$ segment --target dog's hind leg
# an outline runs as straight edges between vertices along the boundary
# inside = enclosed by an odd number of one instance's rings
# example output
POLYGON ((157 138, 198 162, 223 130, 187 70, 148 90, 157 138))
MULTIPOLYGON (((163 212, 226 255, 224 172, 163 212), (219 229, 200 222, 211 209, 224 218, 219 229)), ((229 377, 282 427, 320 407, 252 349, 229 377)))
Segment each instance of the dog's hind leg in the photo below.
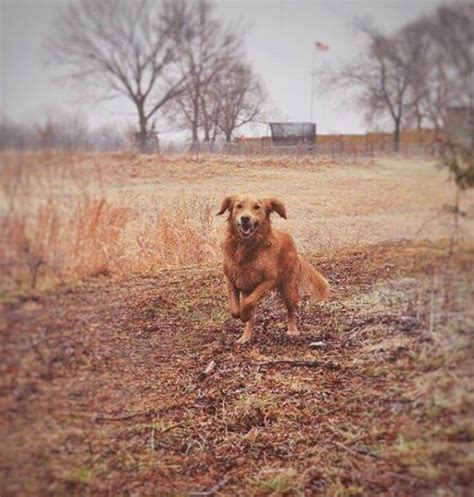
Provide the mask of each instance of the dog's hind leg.
POLYGON ((287 334, 290 336, 298 336, 301 334, 298 330, 296 321, 298 304, 300 298, 298 286, 296 278, 290 278, 280 289, 280 293, 282 297, 286 307, 287 311, 287 334))
POLYGON ((287 334, 290 336, 299 336, 300 334, 297 327, 296 318, 296 307, 287 305, 287 310, 288 314, 287 321, 287 334))

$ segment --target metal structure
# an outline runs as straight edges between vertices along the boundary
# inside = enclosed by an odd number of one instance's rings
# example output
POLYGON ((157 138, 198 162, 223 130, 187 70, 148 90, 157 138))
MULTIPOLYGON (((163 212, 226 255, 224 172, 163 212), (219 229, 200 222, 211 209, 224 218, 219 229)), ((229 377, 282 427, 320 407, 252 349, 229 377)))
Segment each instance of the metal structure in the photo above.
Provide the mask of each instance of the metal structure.
POLYGON ((281 146, 296 145, 300 145, 302 144, 310 146, 316 144, 316 124, 309 122, 273 122, 269 123, 271 130, 272 141, 274 145, 281 146))
POLYGON ((451 107, 447 108, 445 129, 447 134, 450 139, 467 147, 470 147, 474 149, 474 109, 470 106, 459 106, 457 107, 451 107))

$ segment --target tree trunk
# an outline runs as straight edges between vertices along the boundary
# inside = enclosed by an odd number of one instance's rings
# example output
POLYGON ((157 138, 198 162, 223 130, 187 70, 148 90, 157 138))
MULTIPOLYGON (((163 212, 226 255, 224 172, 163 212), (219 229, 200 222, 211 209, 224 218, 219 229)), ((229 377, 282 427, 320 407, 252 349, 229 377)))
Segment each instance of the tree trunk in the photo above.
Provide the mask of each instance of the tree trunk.
POLYGON ((191 126, 192 136, 192 140, 193 144, 199 142, 198 126, 199 122, 199 96, 194 99, 193 104, 193 113, 191 126))
POLYGON ((201 103, 203 119, 203 134, 204 132, 203 141, 206 143, 210 142, 210 126, 209 117, 207 113, 207 110, 205 106, 205 102, 203 100, 201 103))
POLYGON ((192 126, 192 141, 193 143, 197 143, 199 140, 197 124, 195 123, 193 123, 192 126))
POLYGON ((421 131, 422 127, 423 115, 420 113, 418 113, 417 116, 417 130, 420 131, 421 131))
POLYGON ((394 139, 394 149, 397 153, 400 149, 400 120, 396 120, 395 122, 394 139))
POLYGON ((137 144, 139 149, 142 153, 146 153, 147 149, 148 133, 148 121, 145 115, 143 108, 139 107, 138 106, 139 122, 139 129, 137 137, 137 144))
POLYGON ((214 143, 216 140, 218 132, 218 126, 217 121, 216 121, 213 126, 212 137, 212 142, 214 143))

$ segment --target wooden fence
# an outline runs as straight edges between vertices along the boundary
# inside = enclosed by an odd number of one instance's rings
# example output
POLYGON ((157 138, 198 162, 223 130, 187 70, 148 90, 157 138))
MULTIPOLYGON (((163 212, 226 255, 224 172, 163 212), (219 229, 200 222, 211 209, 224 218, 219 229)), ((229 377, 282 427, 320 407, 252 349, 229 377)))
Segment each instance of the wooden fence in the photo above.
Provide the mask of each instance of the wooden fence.
POLYGON ((271 137, 251 138, 237 138, 234 143, 225 147, 229 151, 239 152, 245 154, 284 153, 314 153, 335 156, 356 154, 369 156, 374 155, 399 153, 404 154, 436 154, 436 131, 423 129, 418 131, 414 130, 401 131, 399 149, 396 151, 392 133, 379 133, 375 132, 363 134, 346 134, 318 135, 315 146, 309 146, 304 144, 287 146, 274 144, 271 137))

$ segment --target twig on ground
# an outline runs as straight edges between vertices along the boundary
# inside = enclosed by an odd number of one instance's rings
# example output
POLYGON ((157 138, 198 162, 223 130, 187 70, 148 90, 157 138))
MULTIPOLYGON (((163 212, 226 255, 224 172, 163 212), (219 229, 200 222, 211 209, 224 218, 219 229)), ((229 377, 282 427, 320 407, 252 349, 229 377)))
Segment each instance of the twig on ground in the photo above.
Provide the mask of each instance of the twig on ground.
POLYGON ((216 362, 213 360, 211 360, 211 361, 205 369, 205 370, 201 372, 198 376, 198 380, 201 381, 211 374, 215 368, 216 366, 216 362))
POLYGON ((349 401, 344 401, 338 406, 328 410, 321 412, 316 415, 318 418, 321 417, 328 416, 326 415, 332 414, 336 412, 341 411, 348 402, 349 401))
POLYGON ((224 478, 208 491, 193 491, 189 493, 189 497, 210 497, 217 493, 218 492, 231 480, 231 476, 229 476, 224 477, 224 478))
POLYGON ((146 411, 134 413, 126 414, 119 416, 115 416, 97 415, 95 418, 95 422, 108 421, 123 421, 135 418, 135 417, 146 416, 151 416, 156 414, 155 412, 150 410, 151 411, 146 411))
POLYGON ((150 441, 150 451, 153 452, 155 451, 155 428, 153 427, 151 428, 150 441))
POLYGON ((254 364, 259 368, 264 366, 268 366, 280 364, 283 364, 296 367, 306 367, 315 368, 319 367, 324 368, 331 370, 337 370, 341 367, 339 364, 331 362, 322 362, 318 360, 301 360, 279 359, 273 359, 275 360, 262 361, 254 364))
POLYGON ((427 218, 418 229, 413 236, 414 239, 416 239, 424 229, 427 225, 439 217, 440 217, 444 214, 446 214, 446 210, 445 207, 441 207, 443 208, 438 209, 434 215, 427 218))
POLYGON ((353 449, 339 442, 333 440, 333 444, 353 454, 357 455, 362 454, 360 455, 365 455, 374 458, 380 458, 380 456, 376 454, 365 449, 359 448, 357 448, 353 449))
POLYGON ((431 337, 433 336, 434 326, 434 304, 436 285, 436 274, 434 274, 433 277, 433 284, 431 289, 430 302, 430 306, 429 327, 429 336, 431 337))
POLYGON ((411 477, 394 472, 390 471, 387 471, 387 474, 393 477, 401 480, 406 482, 413 483, 415 479, 412 477, 411 477))
POLYGON ((176 423, 178 424, 171 425, 161 430, 160 433, 162 434, 172 430, 178 427, 184 426, 183 425, 183 423, 176 423))

